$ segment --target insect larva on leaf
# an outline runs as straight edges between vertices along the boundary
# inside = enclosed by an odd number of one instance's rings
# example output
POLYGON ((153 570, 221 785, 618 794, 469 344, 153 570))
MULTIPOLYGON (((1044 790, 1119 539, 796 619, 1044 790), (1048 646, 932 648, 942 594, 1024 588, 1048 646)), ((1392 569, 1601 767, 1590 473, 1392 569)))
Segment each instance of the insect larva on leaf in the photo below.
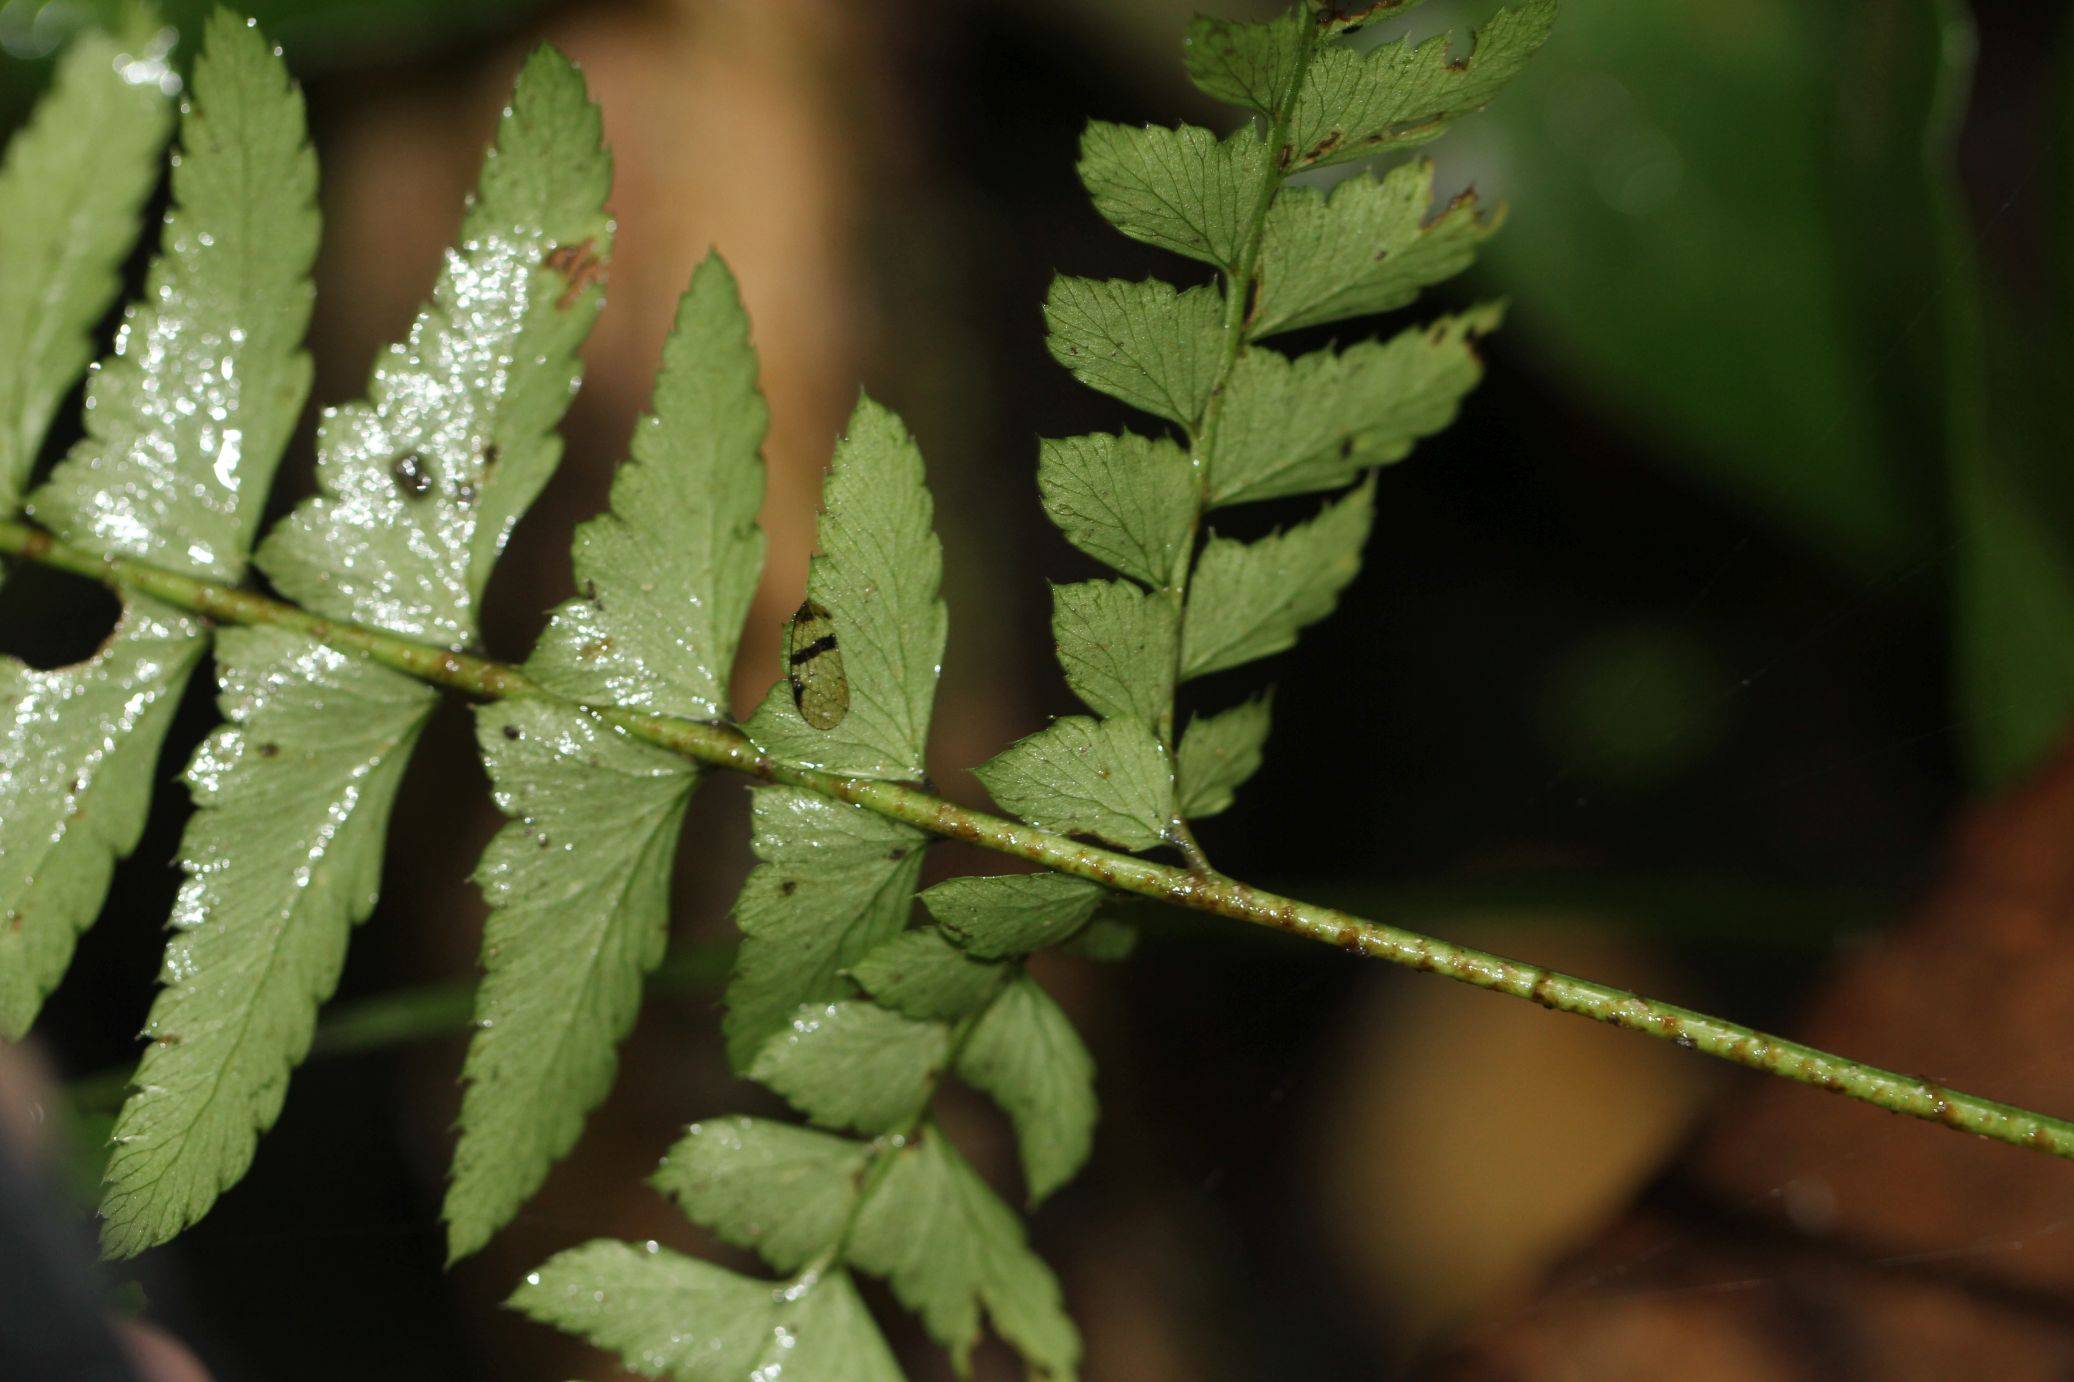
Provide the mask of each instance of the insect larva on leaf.
POLYGON ((823 732, 835 728, 847 714, 851 700, 833 620, 826 609, 810 600, 803 602, 787 627, 786 666, 795 704, 804 721, 823 732))

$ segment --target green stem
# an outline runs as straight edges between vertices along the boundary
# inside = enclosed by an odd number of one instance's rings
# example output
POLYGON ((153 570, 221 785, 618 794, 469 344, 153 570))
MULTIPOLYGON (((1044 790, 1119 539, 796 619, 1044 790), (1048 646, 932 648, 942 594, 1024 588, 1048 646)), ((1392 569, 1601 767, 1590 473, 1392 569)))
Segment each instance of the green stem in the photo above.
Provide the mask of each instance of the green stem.
MULTIPOLYGON (((1246 328, 1256 283, 1267 216, 1285 175, 1285 154, 1296 98, 1317 43, 1317 25, 1302 25, 1302 37, 1284 97, 1261 137, 1269 150, 1268 166, 1255 193, 1237 255, 1224 270, 1224 307, 1219 359, 1202 413, 1186 427, 1195 499, 1177 566, 1160 593, 1174 606, 1175 636, 1168 698, 1158 720, 1158 736, 1171 761, 1178 742, 1174 693, 1182 681, 1187 597, 1210 492, 1210 465, 1228 381, 1246 347, 1246 328)), ((1188 824, 1177 811, 1167 831, 1170 842, 1181 851, 1192 869, 1206 873, 1212 868, 1188 824)))
MULTIPOLYGON (((1239 920, 1642 1033, 1746 1067, 1849 1096, 1895 1113, 1937 1122, 1985 1137, 2074 1159, 2074 1123, 1956 1091, 1926 1079, 1887 1070, 1622 990, 1272 893, 1223 876, 1207 875, 1094 846, 953 803, 907 785, 834 775, 775 761, 730 727, 593 705, 592 711, 636 737, 701 762, 852 803, 926 831, 1179 907, 1239 920)), ((118 558, 102 558, 19 522, 0 522, 0 551, 127 589, 220 621, 289 629, 432 683, 486 699, 545 694, 514 667, 317 616, 273 598, 118 558)))

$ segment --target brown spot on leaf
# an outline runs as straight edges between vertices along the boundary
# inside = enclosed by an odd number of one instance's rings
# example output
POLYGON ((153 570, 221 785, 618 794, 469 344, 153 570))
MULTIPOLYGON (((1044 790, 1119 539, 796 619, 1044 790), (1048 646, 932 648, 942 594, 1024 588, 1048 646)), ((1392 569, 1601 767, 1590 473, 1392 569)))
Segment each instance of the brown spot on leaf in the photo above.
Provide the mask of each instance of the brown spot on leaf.
POLYGON ((575 245, 558 245, 548 253, 543 262, 546 268, 562 276, 566 285, 556 304, 558 310, 566 311, 570 309, 585 289, 594 283, 602 282, 604 275, 603 261, 595 254, 593 239, 587 238, 575 245))
POLYGON ((398 490, 406 499, 415 500, 425 498, 434 487, 434 478, 430 467, 422 454, 412 451, 397 458, 392 464, 391 475, 398 490))

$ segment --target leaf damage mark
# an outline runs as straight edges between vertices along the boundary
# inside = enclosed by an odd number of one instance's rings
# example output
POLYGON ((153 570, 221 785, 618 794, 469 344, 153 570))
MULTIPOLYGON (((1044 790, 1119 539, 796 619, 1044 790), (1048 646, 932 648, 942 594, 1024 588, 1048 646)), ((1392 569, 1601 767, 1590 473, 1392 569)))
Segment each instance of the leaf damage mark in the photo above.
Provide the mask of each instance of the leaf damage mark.
POLYGON ((542 266, 564 278, 565 286, 556 304, 558 311, 568 312, 587 287, 604 282, 605 273, 603 260, 596 254, 593 239, 588 237, 575 244, 556 245, 545 257, 542 266))

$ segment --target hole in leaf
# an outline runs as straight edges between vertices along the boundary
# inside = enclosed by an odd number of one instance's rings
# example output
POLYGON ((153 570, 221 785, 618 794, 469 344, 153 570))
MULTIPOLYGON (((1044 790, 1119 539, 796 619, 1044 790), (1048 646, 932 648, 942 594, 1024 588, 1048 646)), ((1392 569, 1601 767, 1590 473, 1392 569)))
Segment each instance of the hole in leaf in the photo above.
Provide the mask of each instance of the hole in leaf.
POLYGON ((6 567, 4 585, 0 585, 0 629, 7 631, 0 648, 42 671, 83 662, 94 654, 111 633, 121 613, 121 601, 110 589, 43 567, 18 563, 6 567))

